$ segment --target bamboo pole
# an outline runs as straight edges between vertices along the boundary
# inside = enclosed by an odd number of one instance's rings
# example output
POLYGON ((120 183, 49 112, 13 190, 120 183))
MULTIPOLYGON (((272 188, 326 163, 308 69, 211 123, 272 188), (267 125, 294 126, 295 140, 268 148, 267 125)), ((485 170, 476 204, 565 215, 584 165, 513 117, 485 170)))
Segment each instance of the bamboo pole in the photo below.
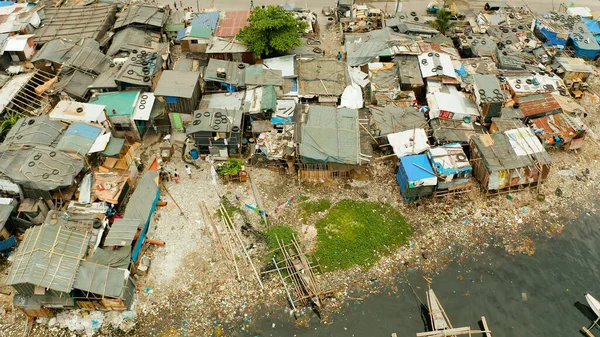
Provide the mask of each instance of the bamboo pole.
POLYGON ((223 204, 221 204, 221 211, 225 218, 226 217, 229 221, 229 225, 231 228, 240 245, 240 247, 243 251, 249 263, 250 264, 255 275, 262 290, 263 288, 264 290, 264 285, 263 285, 259 275, 255 266, 245 248, 243 242, 236 229, 223 204))
MULTIPOLYGON (((239 270, 236 259, 235 252, 232 245, 231 240, 231 239, 228 235, 227 238, 227 243, 230 250, 232 259, 234 263, 235 269, 237 276, 238 281, 242 280, 240 275, 239 270)), ((222 221, 225 222, 225 221, 222 217, 222 221)))

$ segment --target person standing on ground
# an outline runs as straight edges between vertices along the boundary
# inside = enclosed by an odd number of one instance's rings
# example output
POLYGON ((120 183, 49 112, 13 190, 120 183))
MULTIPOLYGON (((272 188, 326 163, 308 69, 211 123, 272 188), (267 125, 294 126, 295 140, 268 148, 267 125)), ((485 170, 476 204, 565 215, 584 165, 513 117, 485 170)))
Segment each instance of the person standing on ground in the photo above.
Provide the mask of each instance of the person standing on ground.
POLYGON ((254 7, 254 2, 255 1, 251 0, 251 3, 250 8, 253 9, 254 7))
POLYGON ((191 180, 192 178, 192 173, 191 168, 187 165, 185 165, 185 170, 188 175, 191 180))
POLYGON ((337 59, 339 62, 342 58, 342 56, 341 52, 338 52, 337 57, 337 59))
POLYGON ((182 0, 180 0, 180 6, 183 10, 183 5, 182 0))
POLYGON ((176 168, 175 167, 173 175, 174 177, 175 182, 178 183, 180 182, 180 178, 176 168))
POLYGON ((174 2, 173 5, 174 3, 174 7, 177 11, 177 4, 175 0, 174 2))

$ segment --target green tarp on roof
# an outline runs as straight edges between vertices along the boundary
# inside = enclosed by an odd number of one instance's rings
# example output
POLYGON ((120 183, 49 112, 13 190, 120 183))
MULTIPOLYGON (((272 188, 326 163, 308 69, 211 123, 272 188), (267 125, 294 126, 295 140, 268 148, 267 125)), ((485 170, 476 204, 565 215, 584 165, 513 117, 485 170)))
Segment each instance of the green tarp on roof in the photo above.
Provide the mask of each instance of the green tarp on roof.
POLYGON ((261 111, 275 111, 276 109, 276 105, 277 97, 276 92, 273 86, 269 85, 270 86, 264 86, 262 89, 261 107, 261 111))
POLYGON ((125 143, 125 139, 121 138, 116 138, 111 135, 111 136, 107 145, 104 151, 100 152, 100 155, 108 157, 114 157, 114 156, 118 157, 125 143))
POLYGON ((300 151, 302 162, 307 163, 328 163, 349 164, 353 165, 360 164, 360 134, 357 110, 344 108, 338 109, 334 107, 326 106, 311 106, 308 115, 306 122, 301 129, 302 141, 300 145, 300 151))

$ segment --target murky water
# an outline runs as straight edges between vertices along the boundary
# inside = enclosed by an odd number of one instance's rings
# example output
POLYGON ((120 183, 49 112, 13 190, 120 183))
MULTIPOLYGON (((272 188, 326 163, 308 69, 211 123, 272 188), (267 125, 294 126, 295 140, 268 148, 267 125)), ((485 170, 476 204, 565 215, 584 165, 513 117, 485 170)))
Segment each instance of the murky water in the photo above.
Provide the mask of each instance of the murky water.
MULTIPOLYGON (((445 271, 434 278, 432 286, 445 309, 454 327, 468 326, 477 329, 481 315, 485 316, 494 337, 505 336, 581 336, 579 330, 584 326, 588 326, 594 317, 583 296, 584 292, 589 291, 600 297, 600 215, 584 216, 568 224, 564 232, 557 238, 539 240, 535 256, 508 256, 502 250, 490 250, 483 256, 459 265, 454 263, 445 271)), ((267 317, 258 318, 241 336, 298 336, 375 336, 388 337, 395 332, 399 336, 414 336, 418 332, 425 331, 418 301, 402 275, 398 280, 398 290, 384 289, 381 294, 369 296, 364 302, 352 301, 344 311, 333 316, 328 324, 314 323, 309 327, 295 327, 293 319, 282 314, 272 314, 267 317)), ((417 272, 406 274, 419 297, 424 301, 427 284, 417 272)))

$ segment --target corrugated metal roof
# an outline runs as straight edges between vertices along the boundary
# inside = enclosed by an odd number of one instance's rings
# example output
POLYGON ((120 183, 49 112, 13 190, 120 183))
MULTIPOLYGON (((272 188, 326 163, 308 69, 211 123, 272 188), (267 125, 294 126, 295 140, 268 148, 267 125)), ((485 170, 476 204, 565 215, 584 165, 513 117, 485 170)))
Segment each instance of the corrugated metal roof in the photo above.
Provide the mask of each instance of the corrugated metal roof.
POLYGON ((108 234, 105 239, 104 246, 126 246, 130 245, 133 241, 134 237, 137 232, 139 226, 143 224, 141 220, 137 219, 116 219, 113 224, 108 234))
POLYGON ((162 8, 156 6, 144 5, 134 5, 123 10, 119 15, 114 25, 114 29, 118 29, 133 24, 140 24, 157 27, 162 27, 168 19, 169 12, 162 8))
POLYGON ((57 149, 69 150, 73 150, 81 154, 87 154, 98 137, 102 132, 102 127, 82 122, 71 124, 57 145, 57 149))
POLYGON ((25 233, 24 239, 13 256, 14 260, 5 284, 11 285, 24 284, 30 284, 61 292, 71 292, 76 274, 80 264, 87 252, 87 248, 90 238, 89 234, 59 226, 43 225, 30 228, 25 233))
POLYGON ((168 96, 184 98, 191 98, 198 83, 200 76, 200 72, 165 70, 161 76, 157 85, 154 91, 155 96, 168 96))
POLYGON ((124 92, 119 92, 101 93, 97 95, 97 99, 93 101, 90 101, 90 103, 95 104, 105 105, 105 108, 109 117, 114 116, 132 116, 135 108, 135 105, 138 99, 138 95, 140 95, 140 91, 122 91, 124 92), (114 110, 117 112, 115 113, 111 112, 114 110))
POLYGON ((191 26, 195 28, 209 28, 213 34, 216 30, 220 15, 220 11, 215 11, 213 12, 205 12, 196 14, 196 17, 191 21, 191 26))
POLYGON ((250 11, 229 11, 224 13, 224 17, 219 21, 219 25, 215 35, 223 37, 233 37, 237 35, 241 29, 249 24, 248 19, 250 16, 250 11))

